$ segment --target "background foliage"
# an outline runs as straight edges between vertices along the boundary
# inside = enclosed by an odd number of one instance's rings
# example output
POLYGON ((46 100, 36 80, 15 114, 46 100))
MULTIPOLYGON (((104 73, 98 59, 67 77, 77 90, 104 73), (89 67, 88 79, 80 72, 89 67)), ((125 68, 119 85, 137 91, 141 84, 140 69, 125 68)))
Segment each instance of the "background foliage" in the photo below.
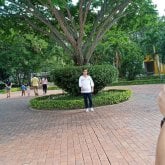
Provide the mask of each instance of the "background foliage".
MULTIPOLYGON (((88 62, 93 65, 108 64, 114 65, 119 71, 119 75, 124 78, 133 79, 141 73, 144 74, 141 68, 142 67, 141 63, 145 56, 149 54, 153 57, 158 53, 162 62, 165 63, 165 17, 159 17, 151 0, 135 0, 127 7, 125 15, 123 14, 119 20, 112 26, 110 30, 107 30, 102 39, 97 44, 97 46, 88 62), (131 69, 133 64, 137 64, 132 71, 131 69)), ((10 4, 8 10, 4 11, 1 6, 0 25, 0 80, 5 81, 7 78, 12 77, 14 82, 19 84, 24 81, 29 81, 30 74, 34 72, 50 72, 54 67, 61 66, 63 67, 75 65, 73 58, 68 54, 62 46, 59 46, 58 42, 54 40, 52 33, 48 36, 44 32, 50 32, 49 28, 45 26, 34 17, 30 17, 29 21, 38 27, 42 27, 44 31, 40 31, 28 24, 26 19, 20 15, 21 10, 10 4)), ((93 27, 93 24, 98 13, 93 11, 101 5, 101 1, 93 1, 92 2, 91 10, 88 12, 88 16, 84 28, 84 34, 82 38, 83 44, 89 37, 89 35, 93 27)), ((66 5, 68 8, 73 16, 74 14, 73 21, 78 31, 80 30, 78 25, 79 23, 79 2, 77 5, 73 5, 70 1, 64 1, 60 4, 61 1, 54 0, 53 4, 57 5, 66 16, 66 5)), ((63 30, 58 27, 59 22, 55 21, 56 22, 51 22, 53 26, 57 28, 60 33, 63 30)), ((45 8, 39 8, 46 14, 43 16, 48 16, 47 11, 42 10, 45 8)), ((34 4, 40 3, 41 1, 30 1, 34 4)), ((46 1, 42 1, 45 6, 46 1)), ((28 17, 27 13, 23 13, 28 17)), ((68 44, 69 48, 72 45, 68 44)), ((73 33, 73 38, 75 34, 79 34, 73 33)), ((4 3, 0 4, 4 6, 4 3)))

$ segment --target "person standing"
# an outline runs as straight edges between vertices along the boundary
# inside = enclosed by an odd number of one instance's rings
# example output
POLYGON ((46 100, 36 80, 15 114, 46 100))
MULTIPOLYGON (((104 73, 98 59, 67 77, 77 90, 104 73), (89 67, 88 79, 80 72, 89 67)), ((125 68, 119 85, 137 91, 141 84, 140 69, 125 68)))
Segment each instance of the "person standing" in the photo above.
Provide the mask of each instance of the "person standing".
POLYGON ((25 93, 27 89, 25 85, 23 83, 21 86, 22 96, 25 96, 25 93))
POLYGON ((6 85, 5 83, 6 88, 7 98, 10 98, 10 95, 12 84, 10 80, 7 80, 6 85))
POLYGON ((39 79, 34 75, 35 76, 31 79, 31 83, 33 87, 35 96, 38 96, 38 89, 39 83, 39 79))
POLYGON ((46 77, 43 77, 41 83, 42 81, 43 92, 44 96, 47 92, 47 87, 48 81, 46 77))
POLYGON ((30 95, 30 86, 31 85, 27 84, 27 93, 29 97, 30 95))
POLYGON ((84 68, 83 73, 79 78, 79 86, 81 89, 81 93, 83 94, 85 107, 86 108, 86 112, 89 112, 89 110, 94 111, 93 107, 92 98, 92 93, 94 90, 94 83, 90 75, 88 75, 88 71, 89 70, 85 69, 84 68))

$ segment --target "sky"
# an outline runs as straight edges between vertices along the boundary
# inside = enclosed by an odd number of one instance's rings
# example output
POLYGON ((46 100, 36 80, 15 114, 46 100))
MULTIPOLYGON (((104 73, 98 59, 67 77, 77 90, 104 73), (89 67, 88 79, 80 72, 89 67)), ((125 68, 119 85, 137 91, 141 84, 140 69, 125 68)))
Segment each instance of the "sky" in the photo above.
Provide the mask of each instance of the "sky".
POLYGON ((157 9, 159 13, 160 16, 164 16, 163 15, 165 16, 165 0, 152 0, 154 4, 155 4, 157 5, 157 9))

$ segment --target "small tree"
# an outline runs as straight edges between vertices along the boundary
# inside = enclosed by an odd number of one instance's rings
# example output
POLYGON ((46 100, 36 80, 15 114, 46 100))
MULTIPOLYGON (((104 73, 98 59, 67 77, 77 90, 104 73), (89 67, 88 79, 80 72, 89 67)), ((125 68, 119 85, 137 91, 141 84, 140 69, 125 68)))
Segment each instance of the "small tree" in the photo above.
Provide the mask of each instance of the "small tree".
POLYGON ((142 71, 143 58, 142 54, 139 49, 136 45, 132 46, 131 44, 131 48, 127 51, 125 56, 123 56, 121 65, 120 74, 122 77, 126 77, 129 80, 134 80, 136 76, 137 75, 141 73, 142 71))

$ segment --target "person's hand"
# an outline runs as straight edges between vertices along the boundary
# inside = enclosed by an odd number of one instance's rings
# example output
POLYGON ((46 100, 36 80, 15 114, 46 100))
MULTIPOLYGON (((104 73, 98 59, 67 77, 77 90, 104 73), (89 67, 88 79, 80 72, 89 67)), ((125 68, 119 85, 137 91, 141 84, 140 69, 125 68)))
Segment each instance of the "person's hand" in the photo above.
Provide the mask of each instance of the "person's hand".
POLYGON ((91 88, 92 94, 94 91, 94 87, 91 88))
POLYGON ((158 99, 158 103, 160 111, 165 118, 165 86, 163 86, 163 88, 161 92, 159 94, 158 99))

